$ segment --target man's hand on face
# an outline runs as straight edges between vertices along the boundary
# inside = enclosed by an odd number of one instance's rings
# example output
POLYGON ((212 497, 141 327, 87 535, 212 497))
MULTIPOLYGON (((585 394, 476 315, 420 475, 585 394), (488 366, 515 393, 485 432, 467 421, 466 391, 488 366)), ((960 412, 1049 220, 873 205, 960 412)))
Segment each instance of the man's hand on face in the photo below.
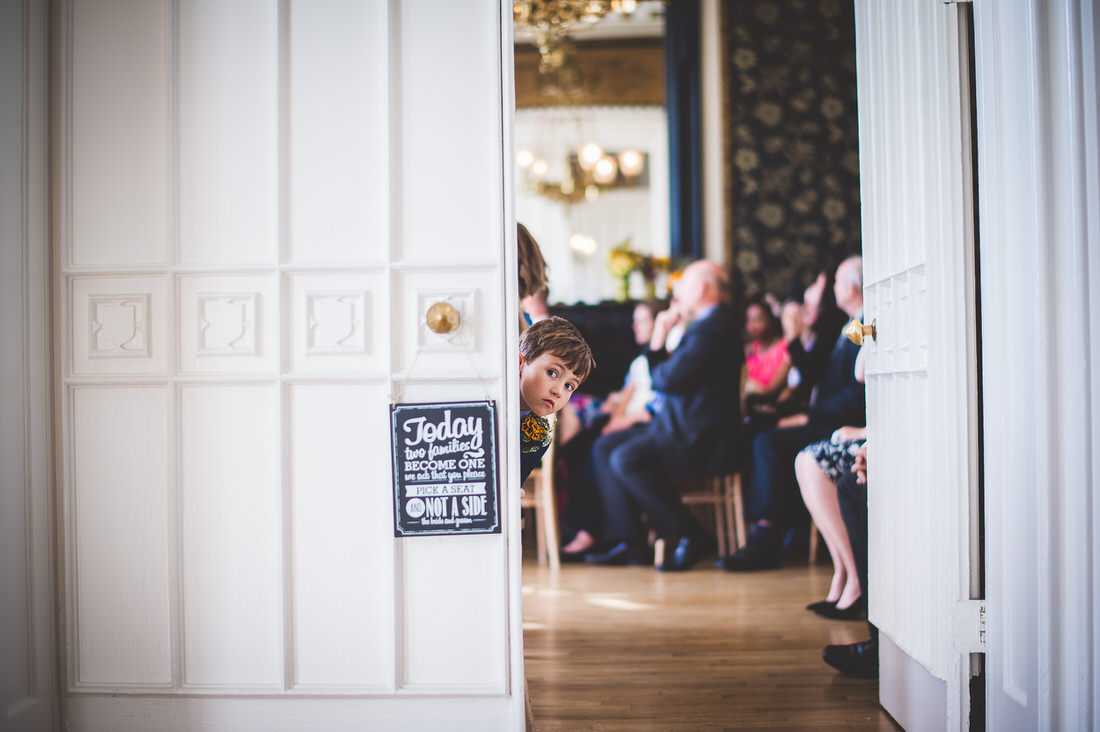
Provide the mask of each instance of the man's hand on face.
POLYGON ((675 299, 668 309, 658 313, 655 319, 653 334, 650 343, 651 350, 660 350, 664 348, 667 337, 672 328, 682 320, 681 310, 677 305, 675 299))

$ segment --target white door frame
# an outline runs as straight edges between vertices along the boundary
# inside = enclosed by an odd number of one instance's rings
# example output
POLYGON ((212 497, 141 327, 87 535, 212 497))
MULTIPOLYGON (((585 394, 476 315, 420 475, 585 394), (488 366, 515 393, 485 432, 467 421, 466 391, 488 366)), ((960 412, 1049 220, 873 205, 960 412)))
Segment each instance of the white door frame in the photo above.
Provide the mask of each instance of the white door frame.
POLYGON ((1100 722, 1100 561, 1098 481, 1100 474, 1100 227, 1100 133, 1097 89, 1100 16, 1091 0, 979 0, 974 3, 977 79, 981 262, 987 617, 987 727, 994 730, 1095 729, 1100 722))
POLYGON ((60 728, 60 715, 57 706, 54 521, 53 497, 50 303, 48 153, 48 3, 42 0, 3 3, 0 14, 3 78, 0 82, 0 135, 2 139, 0 241, 4 261, 0 268, 0 330, 5 356, 0 372, 3 457, 0 461, 0 535, 3 573, 0 577, 2 644, 0 663, 0 725, 15 732, 38 732, 60 728))

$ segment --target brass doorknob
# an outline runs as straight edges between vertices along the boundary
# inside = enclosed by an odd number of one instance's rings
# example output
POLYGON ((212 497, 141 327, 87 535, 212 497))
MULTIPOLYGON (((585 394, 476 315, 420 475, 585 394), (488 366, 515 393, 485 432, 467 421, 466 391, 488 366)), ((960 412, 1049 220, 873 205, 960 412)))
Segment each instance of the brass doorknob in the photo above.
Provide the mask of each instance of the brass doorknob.
POLYGON ((872 340, 877 340, 877 319, 872 321, 871 325, 864 325, 858 319, 854 319, 843 329, 843 334, 851 341, 857 345, 862 345, 865 337, 870 336, 872 340))
POLYGON ((426 316, 426 321, 429 329, 438 334, 444 334, 452 332, 459 326, 461 319, 460 314, 454 306, 446 302, 437 302, 428 309, 426 316))

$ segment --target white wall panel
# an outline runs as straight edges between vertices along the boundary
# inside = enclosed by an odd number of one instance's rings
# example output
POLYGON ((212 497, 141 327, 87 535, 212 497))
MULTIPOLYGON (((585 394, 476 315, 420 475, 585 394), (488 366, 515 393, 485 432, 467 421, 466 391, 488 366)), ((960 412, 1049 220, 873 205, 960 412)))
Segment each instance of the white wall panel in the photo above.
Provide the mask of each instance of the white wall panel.
POLYGON ((497 132, 501 128, 499 80, 485 71, 495 67, 498 54, 498 8, 491 3, 434 3, 424 1, 403 3, 400 12, 400 133, 402 198, 400 220, 401 256, 409 260, 441 262, 475 258, 496 261, 502 246, 498 214, 501 203, 500 181, 502 158, 497 132), (460 27, 466 29, 460 34, 447 30, 460 27))
POLYGON ((293 529, 294 681, 297 688, 381 687, 391 691, 394 683, 394 549, 391 483, 389 479, 389 413, 386 386, 299 385, 291 387, 291 457, 293 529))
POLYGON ((76 266, 138 265, 163 262, 168 258, 170 229, 170 97, 167 90, 171 41, 169 30, 171 7, 169 0, 89 0, 72 3, 73 44, 71 50, 71 140, 70 209, 71 263, 76 266))
POLYGON ((180 370, 185 373, 271 374, 278 370, 280 318, 275 276, 253 275, 229 275, 225 276, 181 276, 178 282, 179 300, 178 306, 180 370))
POLYGON ((280 451, 279 446, 279 394, 275 386, 197 386, 180 388, 180 434, 184 683, 188 685, 240 688, 282 686, 282 583, 280 451))
POLYGON ((293 0, 290 13, 291 252, 293 261, 386 261, 389 253, 389 117, 381 112, 389 107, 388 16, 385 0, 293 0))
POLYGON ((169 579, 168 394, 165 388, 118 388, 86 387, 72 391, 72 510, 70 520, 76 558, 72 599, 76 621, 72 630, 76 651, 73 685, 166 685, 172 682, 169 579))
POLYGON ((360 378, 368 374, 378 377, 386 377, 390 366, 390 335, 389 278, 383 273, 290 275, 290 289, 292 326, 291 367, 296 372, 353 373, 360 378))
POLYGON ((506 637, 503 631, 507 626, 504 587, 500 580, 500 573, 505 564, 503 536, 498 535, 417 537, 399 540, 403 578, 403 624, 404 652, 401 688, 412 691, 504 693, 506 680, 506 637))
POLYGON ((180 4, 179 56, 180 206, 180 259, 188 263, 274 263, 278 256, 278 66, 278 17, 276 0, 183 0, 180 4))
POLYGON ((169 279, 165 276, 155 277, 118 277, 108 278, 78 277, 71 280, 72 315, 70 319, 72 351, 70 365, 73 375, 120 374, 165 374, 169 363, 168 352, 171 335, 168 326, 169 279))

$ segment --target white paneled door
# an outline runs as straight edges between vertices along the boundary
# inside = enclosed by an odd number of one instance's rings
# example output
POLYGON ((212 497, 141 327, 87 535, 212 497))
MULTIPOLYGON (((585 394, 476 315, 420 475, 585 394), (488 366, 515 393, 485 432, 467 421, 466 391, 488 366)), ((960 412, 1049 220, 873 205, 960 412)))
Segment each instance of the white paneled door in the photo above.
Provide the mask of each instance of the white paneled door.
POLYGON ((511 456, 516 414, 506 395, 515 390, 515 226, 511 206, 511 15, 500 0, 58 0, 56 24, 58 185, 56 275, 60 386, 64 715, 72 730, 519 730, 523 723, 518 524, 512 456, 500 464, 503 534, 394 538, 390 457, 390 404, 397 402, 496 400, 501 454, 511 456), (425 311, 436 301, 450 302, 462 316, 459 331, 439 336, 425 326, 425 311))
POLYGON ((967 618, 968 601, 979 593, 977 560, 976 333, 967 11, 962 6, 927 0, 888 2, 858 0, 856 6, 865 310, 865 322, 877 322, 877 340, 866 341, 869 448, 870 618, 880 630, 881 702, 906 729, 963 729, 968 726, 972 644, 976 646, 977 626, 959 629, 952 618, 967 618), (967 629, 976 639, 968 644, 967 629))

